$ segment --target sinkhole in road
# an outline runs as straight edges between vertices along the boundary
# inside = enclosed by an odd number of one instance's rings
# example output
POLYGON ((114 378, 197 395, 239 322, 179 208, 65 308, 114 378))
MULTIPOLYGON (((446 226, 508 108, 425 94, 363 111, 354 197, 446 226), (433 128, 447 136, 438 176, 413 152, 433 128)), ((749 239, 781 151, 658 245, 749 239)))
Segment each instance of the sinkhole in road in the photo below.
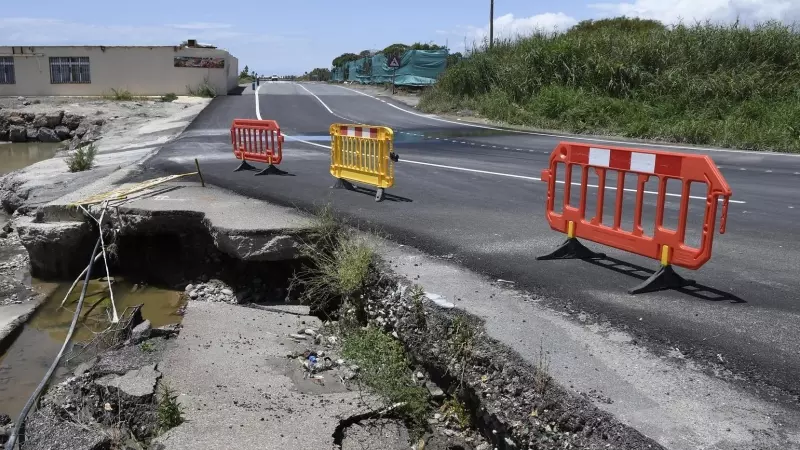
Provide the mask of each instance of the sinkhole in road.
MULTIPOLYGON (((16 330, 11 343, 0 355, 0 413, 16 418, 57 354, 67 334, 83 284, 81 280, 61 307, 71 283, 58 283, 27 323, 16 330)), ((128 308, 140 305, 143 318, 151 321, 154 327, 181 322, 180 310, 185 302, 180 291, 138 283, 121 277, 112 277, 112 284, 115 303, 121 314, 128 308)), ((98 342, 94 340, 108 327, 111 302, 108 281, 104 278, 90 280, 85 301, 76 330, 62 366, 56 376, 63 377, 84 360, 82 353, 98 342)))

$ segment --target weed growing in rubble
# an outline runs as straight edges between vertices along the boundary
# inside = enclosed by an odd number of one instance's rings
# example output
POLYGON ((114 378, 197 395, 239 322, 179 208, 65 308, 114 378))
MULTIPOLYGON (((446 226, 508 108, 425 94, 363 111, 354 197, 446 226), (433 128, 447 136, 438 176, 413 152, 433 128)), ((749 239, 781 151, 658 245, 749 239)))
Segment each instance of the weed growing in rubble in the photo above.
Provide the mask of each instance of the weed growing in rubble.
POLYGON ((168 93, 160 97, 161 102, 172 102, 176 100, 177 100, 178 96, 174 93, 168 93))
POLYGON ((310 241, 305 244, 302 253, 310 261, 301 270, 295 273, 290 283, 290 290, 301 288, 301 301, 311 306, 313 310, 329 314, 337 310, 344 303, 355 307, 356 316, 361 323, 365 323, 365 291, 378 277, 378 259, 373 249, 366 241, 345 230, 334 218, 329 209, 325 209, 317 215, 317 221, 310 235, 310 241))
POLYGON ((475 343, 475 333, 473 327, 461 316, 457 316, 452 320, 451 327, 451 332, 448 341, 454 352, 454 357, 455 361, 460 367, 460 374, 458 374, 459 382, 460 387, 463 383, 465 370, 472 356, 475 343))
POLYGON ((388 405, 398 405, 394 410, 408 423, 413 434, 421 435, 427 427, 427 420, 430 410, 428 399, 428 393, 424 387, 416 385, 412 380, 411 366, 400 343, 377 328, 370 327, 354 331, 346 335, 343 340, 343 356, 349 361, 354 361, 360 368, 358 378, 385 400, 388 405))
POLYGON ((540 350, 536 362, 534 381, 534 387, 535 391, 542 396, 544 396, 550 384, 551 378, 549 374, 549 358, 543 349, 543 343, 540 343, 540 350))
POLYGON ((440 408, 440 411, 444 417, 454 419, 462 429, 467 429, 472 426, 472 422, 470 412, 464 403, 455 398, 450 398, 444 402, 440 408))
POLYGON ((113 88, 111 89, 112 93, 109 95, 105 95, 104 97, 111 100, 118 101, 131 101, 135 99, 134 95, 128 90, 124 89, 117 90, 113 88))
POLYGON ((184 420, 182 407, 177 401, 178 395, 166 384, 162 384, 159 396, 157 412, 158 418, 158 426, 160 431, 164 432, 181 424, 184 420))
POLYGON ((79 172, 89 170, 94 166, 94 160, 97 154, 97 150, 93 143, 88 145, 80 147, 73 151, 65 160, 66 163, 70 172, 79 172))
POLYGON ((424 289, 419 285, 415 285, 411 288, 410 293, 412 311, 416 325, 422 330, 426 330, 427 326, 423 301, 425 294, 424 289))

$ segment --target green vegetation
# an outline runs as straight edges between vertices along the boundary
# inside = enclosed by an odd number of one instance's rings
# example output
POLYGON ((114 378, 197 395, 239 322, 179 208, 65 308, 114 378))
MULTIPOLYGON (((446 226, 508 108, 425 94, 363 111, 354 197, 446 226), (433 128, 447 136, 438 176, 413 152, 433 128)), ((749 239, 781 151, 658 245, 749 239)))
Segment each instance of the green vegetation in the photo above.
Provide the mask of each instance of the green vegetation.
POLYGON ((382 50, 378 51, 363 50, 359 54, 351 53, 345 53, 333 59, 332 64, 333 67, 341 67, 349 62, 354 61, 380 53, 387 55, 387 57, 392 55, 400 57, 408 50, 440 50, 446 48, 432 43, 416 43, 409 45, 400 43, 396 43, 388 46, 382 50))
POLYGON ((181 424, 184 420, 183 415, 183 410, 181 406, 177 401, 178 395, 166 384, 162 384, 158 400, 157 417, 158 415, 158 428, 162 433, 181 424))
POLYGON ((161 102, 171 102, 177 100, 178 96, 174 93, 168 93, 160 97, 161 102))
POLYGON ((362 238, 347 230, 336 221, 329 207, 319 211, 310 242, 303 246, 303 254, 310 262, 293 276, 290 289, 301 288, 301 301, 311 306, 312 310, 328 314, 337 312, 341 305, 352 306, 358 323, 366 323, 364 292, 375 283, 378 275, 378 258, 372 247, 362 238))
POLYGON ((94 165, 94 160, 97 154, 97 150, 93 143, 88 145, 79 147, 72 152, 65 160, 69 171, 75 173, 90 170, 94 165))
POLYGON ((187 86, 187 90, 190 96, 209 98, 215 98, 217 94, 215 89, 209 82, 207 77, 201 84, 195 87, 187 86))
POLYGON ((110 93, 104 94, 102 97, 107 100, 118 101, 128 101, 141 100, 146 98, 140 96, 136 96, 128 90, 124 89, 116 89, 112 88, 110 93))
POLYGON ((491 50, 481 49, 449 67, 438 84, 421 98, 420 107, 428 112, 474 111, 488 118, 511 124, 584 133, 610 134, 702 145, 712 145, 748 149, 800 152, 800 31, 794 27, 769 23, 747 28, 737 24, 728 26, 705 24, 667 28, 658 22, 624 18, 583 22, 562 34, 540 33, 517 40, 499 40, 491 50))
POLYGON ((307 72, 303 75, 299 77, 301 80, 310 81, 329 81, 331 78, 331 70, 324 68, 314 68, 311 72, 307 72))
POLYGON ((155 346, 152 342, 148 341, 147 341, 140 343, 140 348, 143 352, 147 353, 151 353, 155 351, 156 350, 155 346))
POLYGON ((427 389, 413 384, 411 366, 400 343, 377 328, 369 327, 365 329, 359 329, 346 335, 343 341, 343 355, 347 360, 356 362, 360 368, 359 377, 365 384, 386 400, 388 406, 395 406, 393 411, 403 417, 410 426, 414 438, 420 438, 427 426, 427 420, 430 410, 427 389))

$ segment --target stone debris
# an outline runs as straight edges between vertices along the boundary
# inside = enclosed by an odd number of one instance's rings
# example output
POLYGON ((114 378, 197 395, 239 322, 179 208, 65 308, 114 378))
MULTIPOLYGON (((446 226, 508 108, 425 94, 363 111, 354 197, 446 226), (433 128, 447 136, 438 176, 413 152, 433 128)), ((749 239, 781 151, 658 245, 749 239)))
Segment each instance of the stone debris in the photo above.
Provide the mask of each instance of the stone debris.
POLYGON ((191 300, 211 302, 221 302, 233 304, 237 304, 241 303, 241 299, 234 295, 234 290, 222 281, 216 279, 212 279, 205 283, 191 284, 186 286, 185 292, 191 300))

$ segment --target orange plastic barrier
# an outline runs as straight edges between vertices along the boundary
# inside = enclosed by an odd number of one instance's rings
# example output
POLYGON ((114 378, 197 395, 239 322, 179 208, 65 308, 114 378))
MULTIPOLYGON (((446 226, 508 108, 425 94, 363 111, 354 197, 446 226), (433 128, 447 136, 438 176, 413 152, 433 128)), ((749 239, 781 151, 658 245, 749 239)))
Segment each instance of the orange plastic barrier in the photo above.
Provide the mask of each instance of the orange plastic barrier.
POLYGON ((635 293, 682 287, 694 283, 673 272, 672 264, 695 271, 711 258, 719 198, 723 199, 720 233, 725 233, 728 205, 732 191, 710 157, 701 155, 562 142, 552 151, 548 168, 542 171, 541 178, 548 186, 546 216, 551 228, 568 235, 567 241, 555 251, 538 259, 587 259, 602 258, 606 255, 593 252, 581 244, 577 237, 661 261, 661 269, 646 281, 628 292, 635 293), (686 239, 691 184, 705 184, 706 192, 703 224, 699 248, 688 245, 686 239), (681 188, 677 229, 664 227, 665 203, 667 196, 667 182, 671 179, 680 181, 681 188), (641 224, 645 195, 645 184, 654 176, 658 182, 653 233, 648 235, 641 224), (609 172, 616 172, 616 196, 613 213, 613 223, 603 223, 606 189, 606 182, 609 172), (623 196, 625 190, 635 192, 632 230, 622 230, 623 196), (597 176, 596 192, 589 194, 589 172, 591 168, 597 176), (564 191, 564 207, 556 209, 556 193, 561 185, 564 191), (624 176, 631 172, 636 176, 637 184, 626 189, 624 176), (571 190, 578 187, 580 194, 577 205, 570 203, 571 190), (587 204, 592 199, 596 215, 587 219, 587 204), (580 180, 572 180, 573 166, 578 166, 581 173, 580 180), (564 170, 565 180, 557 182, 557 170, 564 170))
POLYGON ((234 119, 230 130, 234 156, 242 162, 234 171, 251 170, 258 170, 247 162, 250 161, 268 163, 268 167, 260 171, 255 175, 277 174, 282 175, 287 173, 275 167, 282 162, 282 146, 284 138, 281 134, 279 125, 274 120, 234 119))

